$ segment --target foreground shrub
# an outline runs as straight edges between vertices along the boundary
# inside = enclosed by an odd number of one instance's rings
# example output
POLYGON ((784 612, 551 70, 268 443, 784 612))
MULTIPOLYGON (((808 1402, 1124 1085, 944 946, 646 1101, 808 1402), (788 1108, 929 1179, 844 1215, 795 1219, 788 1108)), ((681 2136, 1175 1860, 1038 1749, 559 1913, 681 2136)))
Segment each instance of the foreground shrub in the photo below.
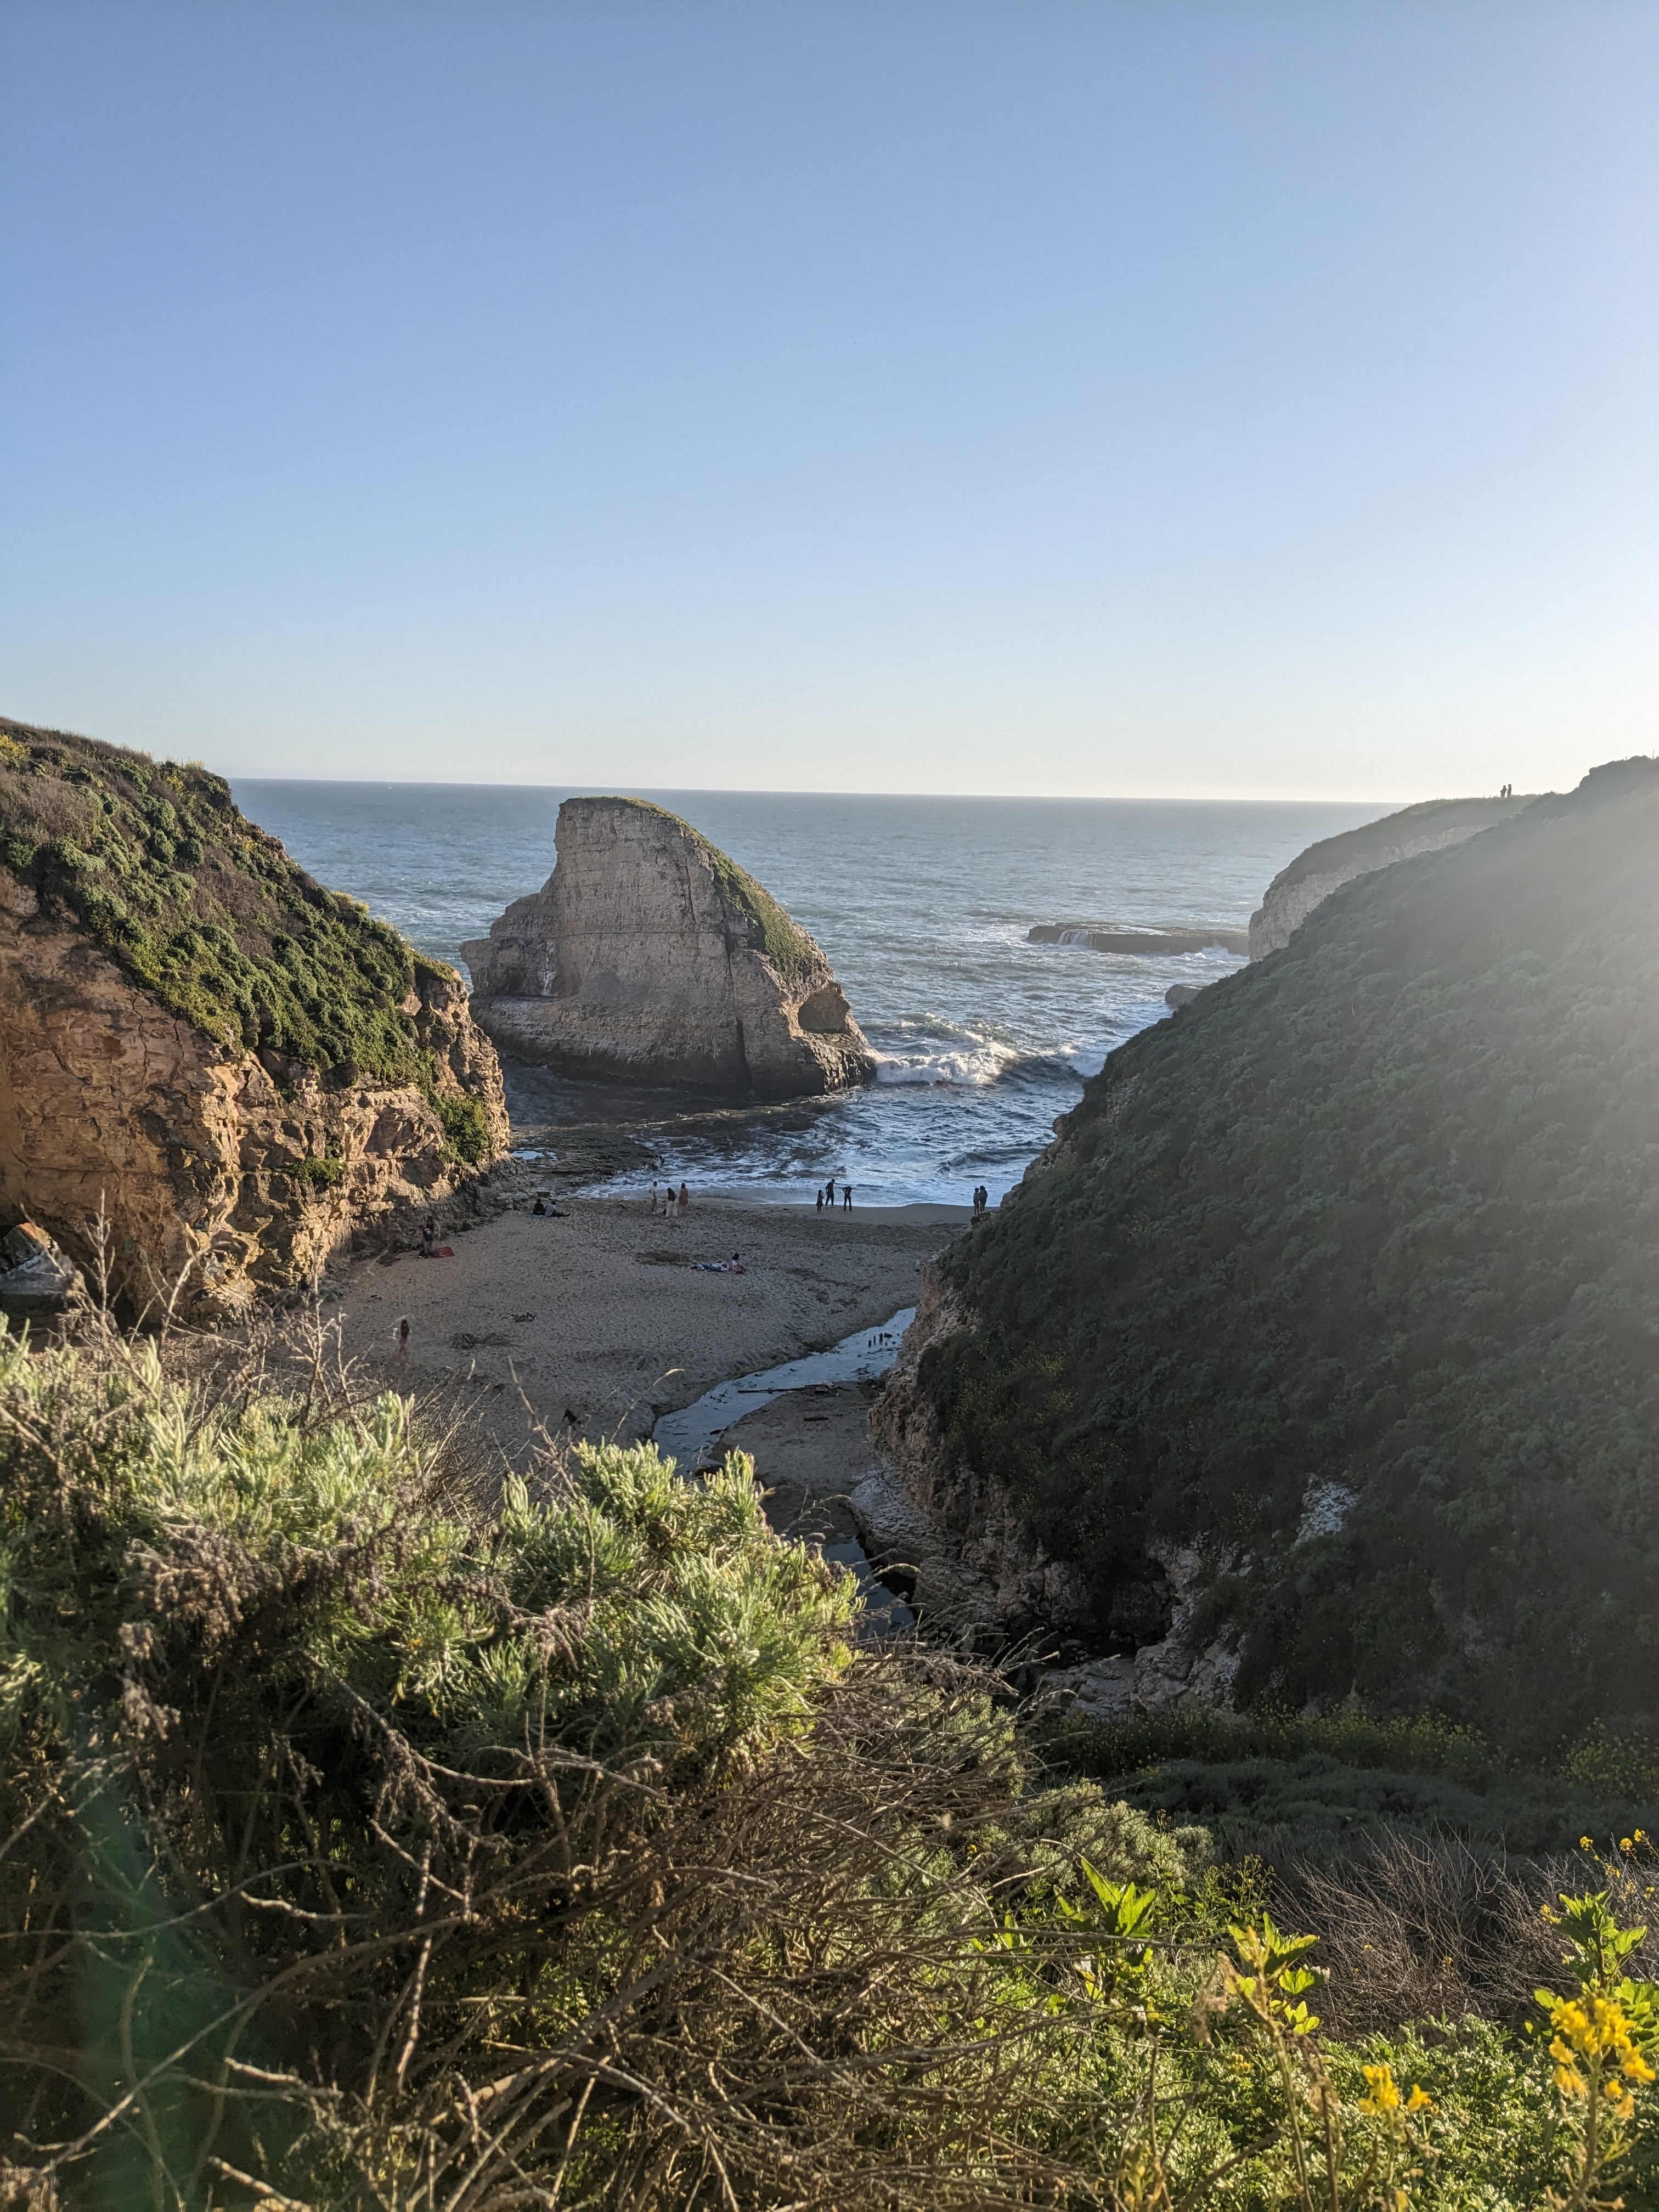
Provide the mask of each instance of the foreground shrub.
POLYGON ((1206 1838, 1038 1771, 987 1673, 925 1650, 854 1656, 851 1581, 769 1533, 746 1462, 686 1484, 649 1447, 552 1456, 501 1492, 467 1478, 401 1400, 307 1384, 188 1390, 118 1340, 35 1355, 0 1334, 0 2076, 7 2189, 31 2205, 183 2208, 685 2208, 1313 2205, 1537 2206, 1545 2190, 1584 2208, 1640 2166, 1654 2008, 1605 1904, 1585 1974, 1559 1972, 1572 1918, 1545 1932, 1556 1979, 1531 2041, 1479 2020, 1344 2045, 1316 2025, 1317 1968, 1266 1916, 1263 1875, 1210 1867, 1206 1838))

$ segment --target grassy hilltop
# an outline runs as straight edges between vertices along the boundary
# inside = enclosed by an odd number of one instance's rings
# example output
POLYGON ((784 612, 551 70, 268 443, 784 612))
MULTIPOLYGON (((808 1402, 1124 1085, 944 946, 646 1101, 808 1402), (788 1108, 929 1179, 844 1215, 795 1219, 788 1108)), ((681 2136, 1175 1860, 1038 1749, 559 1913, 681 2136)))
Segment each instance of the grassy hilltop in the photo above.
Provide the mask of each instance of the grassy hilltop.
POLYGON ((1241 1627, 1245 1697, 1294 1705, 1356 1693, 1381 1711, 1436 1708, 1520 1741, 1554 1745, 1599 1719, 1644 1731, 1659 1726, 1659 763, 1613 764, 1456 849, 1401 863, 1340 890, 1284 950, 1115 1052, 1064 1125, 1054 1153, 986 1231, 953 1248, 945 1266, 979 1326, 936 1347, 921 1369, 951 1452, 1011 1483, 1050 1550, 1085 1565, 1099 1592, 1102 1633, 1144 1599, 1158 1540, 1199 1540, 1216 1577, 1207 1624, 1241 1627), (1327 1484, 1324 1533, 1302 1524, 1311 1483, 1327 1484))

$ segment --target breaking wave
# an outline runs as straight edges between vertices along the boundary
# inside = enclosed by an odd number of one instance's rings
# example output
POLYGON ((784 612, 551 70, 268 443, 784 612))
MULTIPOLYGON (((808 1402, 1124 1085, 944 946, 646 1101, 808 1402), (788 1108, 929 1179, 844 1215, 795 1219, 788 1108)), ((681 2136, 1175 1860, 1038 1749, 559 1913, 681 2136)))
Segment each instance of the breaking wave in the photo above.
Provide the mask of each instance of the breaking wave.
POLYGON ((872 1047, 878 1083, 887 1085, 939 1085, 985 1088, 995 1084, 1024 1057, 1016 1048, 989 1042, 956 1046, 947 1045, 903 1054, 887 1053, 872 1047))

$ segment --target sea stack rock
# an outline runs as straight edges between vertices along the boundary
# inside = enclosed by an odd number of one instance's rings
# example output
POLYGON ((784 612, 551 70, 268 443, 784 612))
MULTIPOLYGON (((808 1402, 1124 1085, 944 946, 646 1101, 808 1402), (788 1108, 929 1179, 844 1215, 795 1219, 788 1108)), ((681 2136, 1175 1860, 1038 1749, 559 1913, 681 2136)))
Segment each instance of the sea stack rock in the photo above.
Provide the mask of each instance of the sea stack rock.
POLYGON ((1283 948, 1312 911, 1345 883, 1407 859, 1458 845, 1534 804, 1535 794, 1503 799, 1424 801, 1352 830, 1318 842, 1306 849, 1275 877, 1249 925, 1248 951, 1254 961, 1283 948))
POLYGON ((444 1197, 505 1151, 508 1133, 495 1052, 473 1024, 459 975, 423 957, 355 901, 319 886, 237 808, 221 777, 68 734, 0 720, 0 1229, 27 1218, 37 1243, 59 1245, 96 1280, 100 1216, 112 1289, 141 1309, 165 1303, 198 1320, 248 1306, 258 1292, 303 1283, 357 1230, 396 1209, 444 1197))
POLYGON ((472 974, 474 1017, 507 1053, 581 1076, 705 1089, 729 1095, 775 1099, 833 1092, 871 1079, 875 1062, 823 951, 761 885, 682 818, 645 801, 611 797, 569 799, 561 806, 556 834, 556 867, 542 890, 513 902, 483 939, 460 948, 472 974))

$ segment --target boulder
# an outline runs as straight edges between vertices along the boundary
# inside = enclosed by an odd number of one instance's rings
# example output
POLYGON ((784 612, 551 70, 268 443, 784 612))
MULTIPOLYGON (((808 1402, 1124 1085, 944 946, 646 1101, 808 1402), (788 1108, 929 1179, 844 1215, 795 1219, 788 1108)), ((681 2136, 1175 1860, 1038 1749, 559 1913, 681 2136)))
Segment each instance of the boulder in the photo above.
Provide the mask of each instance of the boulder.
POLYGON ((484 938, 460 948, 473 977, 472 1012, 482 1026, 510 1054, 581 1076, 703 1089, 735 1097, 779 1098, 833 1092, 871 1079, 875 1063, 823 952, 759 884, 680 817, 637 799, 568 799, 561 807, 556 833, 556 867, 540 891, 511 903, 484 938))
POLYGON ((23 1221, 0 1237, 0 1315, 9 1319, 26 1319, 60 1312, 69 1304, 80 1285, 80 1273, 51 1237, 34 1223, 23 1221))

